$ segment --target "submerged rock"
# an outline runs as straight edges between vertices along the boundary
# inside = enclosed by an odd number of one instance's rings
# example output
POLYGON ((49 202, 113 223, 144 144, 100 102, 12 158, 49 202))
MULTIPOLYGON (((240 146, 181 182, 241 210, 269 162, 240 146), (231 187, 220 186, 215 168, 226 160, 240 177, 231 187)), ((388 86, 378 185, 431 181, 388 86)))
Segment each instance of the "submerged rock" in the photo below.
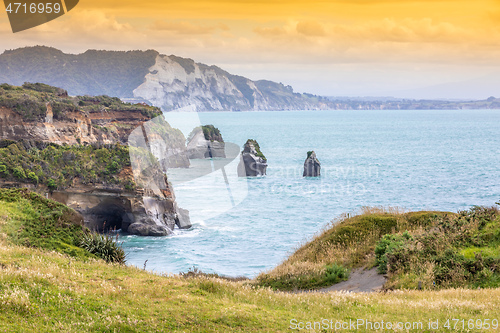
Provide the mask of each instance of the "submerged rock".
POLYGON ((318 160, 314 151, 309 151, 306 159, 304 163, 304 166, 303 177, 318 177, 320 176, 320 172, 321 166, 319 160, 318 160))
POLYGON ((238 166, 238 177, 250 177, 261 176, 266 175, 267 164, 267 160, 261 151, 259 146, 257 142, 253 139, 249 139, 245 144, 241 156, 240 162, 238 166))
POLYGON ((195 128, 188 137, 187 150, 188 159, 198 159, 218 157, 225 158, 225 144, 219 130, 212 125, 206 125, 195 128))

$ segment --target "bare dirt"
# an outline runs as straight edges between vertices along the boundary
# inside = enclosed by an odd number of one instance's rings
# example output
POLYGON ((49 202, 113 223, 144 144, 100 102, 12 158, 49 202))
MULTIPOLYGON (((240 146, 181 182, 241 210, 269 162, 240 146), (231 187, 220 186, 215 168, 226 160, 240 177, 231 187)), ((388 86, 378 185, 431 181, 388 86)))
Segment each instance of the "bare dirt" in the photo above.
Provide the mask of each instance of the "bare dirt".
POLYGON ((368 270, 361 268, 351 271, 348 280, 341 282, 331 286, 315 290, 305 291, 298 291, 298 293, 305 292, 316 292, 325 293, 333 291, 358 292, 366 292, 368 293, 381 291, 387 279, 382 275, 377 273, 377 269, 373 268, 368 270))
POLYGON ((316 291, 319 292, 342 291, 355 292, 376 292, 382 290, 383 286, 386 282, 386 278, 382 275, 377 273, 377 269, 373 268, 368 270, 361 268, 352 271, 349 276, 348 280, 338 283, 329 287, 323 288, 316 291))

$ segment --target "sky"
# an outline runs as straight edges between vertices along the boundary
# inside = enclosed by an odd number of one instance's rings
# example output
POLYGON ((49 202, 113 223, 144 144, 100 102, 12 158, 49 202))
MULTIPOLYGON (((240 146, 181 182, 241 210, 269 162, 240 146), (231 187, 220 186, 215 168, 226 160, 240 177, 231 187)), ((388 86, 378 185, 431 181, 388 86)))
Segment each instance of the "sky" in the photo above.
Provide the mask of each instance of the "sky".
POLYGON ((254 80, 267 79, 292 85, 295 91, 330 96, 389 96, 415 98, 486 98, 493 95, 500 97, 500 29, 500 0, 419 0, 308 0, 241 0, 235 1, 221 0, 201 1, 144 0, 140 2, 127 0, 82 0, 75 8, 64 16, 35 28, 13 34, 5 12, 0 13, 0 51, 31 45, 45 45, 55 47, 67 53, 81 53, 88 49, 124 50, 153 49, 168 55, 173 54, 211 65, 216 65, 234 74, 242 75, 254 80))

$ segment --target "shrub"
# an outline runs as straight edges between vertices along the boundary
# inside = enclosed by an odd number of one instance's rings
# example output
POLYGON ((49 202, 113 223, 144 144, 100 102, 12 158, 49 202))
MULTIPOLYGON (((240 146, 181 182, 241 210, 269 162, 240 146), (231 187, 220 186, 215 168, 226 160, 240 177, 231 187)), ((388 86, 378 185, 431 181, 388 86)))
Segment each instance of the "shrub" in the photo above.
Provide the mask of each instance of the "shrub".
POLYGON ((335 284, 343 280, 347 279, 349 275, 348 270, 340 265, 338 265, 334 263, 334 264, 326 266, 325 273, 325 282, 328 284, 335 284))
POLYGON ((117 173, 121 168, 119 163, 115 161, 112 161, 109 165, 108 163, 107 169, 108 173, 113 174, 117 173))
POLYGON ((54 190, 57 189, 57 185, 54 179, 49 179, 47 183, 47 185, 50 190, 54 190))
POLYGON ((26 175, 24 170, 20 167, 15 167, 13 170, 13 175, 17 178, 22 180, 26 179, 26 175))
POLYGON ((88 232, 83 234, 80 242, 80 246, 84 249, 109 263, 114 263, 125 264, 125 253, 124 251, 111 235, 103 234, 99 234, 95 232, 88 232))
POLYGON ((377 243, 375 247, 375 256, 377 269, 380 274, 383 274, 387 273, 388 260, 387 255, 392 253, 396 249, 403 247, 406 241, 412 239, 411 235, 406 231, 402 235, 392 234, 388 234, 383 236, 377 243))
POLYGON ((33 172, 29 172, 27 176, 29 180, 33 181, 34 183, 38 183, 39 179, 37 175, 33 172))
POLYGON ((0 165, 0 175, 6 175, 7 173, 7 167, 5 165, 1 164, 0 165))

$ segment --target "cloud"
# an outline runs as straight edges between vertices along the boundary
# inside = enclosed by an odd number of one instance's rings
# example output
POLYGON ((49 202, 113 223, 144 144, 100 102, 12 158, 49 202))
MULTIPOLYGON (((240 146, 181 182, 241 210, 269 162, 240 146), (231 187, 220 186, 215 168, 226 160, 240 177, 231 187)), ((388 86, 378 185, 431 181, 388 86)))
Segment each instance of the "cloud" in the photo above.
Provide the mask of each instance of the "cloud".
POLYGON ((413 19, 408 18, 401 20, 397 20, 385 18, 381 20, 367 22, 359 25, 353 24, 322 24, 312 21, 292 21, 281 27, 258 27, 254 29, 255 33, 263 37, 272 38, 292 39, 300 36, 313 37, 329 37, 337 40, 342 39, 374 41, 409 42, 463 42, 464 38, 469 39, 474 38, 473 34, 464 29, 447 22, 443 22, 435 23, 431 18, 413 19))
POLYGON ((320 23, 312 21, 304 21, 306 22, 301 22, 297 23, 296 30, 297 32, 306 36, 326 36, 326 32, 324 28, 320 23))
POLYGON ((288 35, 285 29, 280 27, 255 27, 253 31, 259 35, 265 37, 276 37, 288 35))
POLYGON ((217 30, 228 31, 229 27, 224 24, 212 25, 208 26, 198 25, 188 22, 175 22, 157 21, 149 28, 152 30, 164 31, 168 31, 179 34, 192 35, 200 35, 211 34, 217 30))
POLYGON ((255 45, 260 45, 260 58, 272 58, 272 54, 281 61, 302 62, 314 61, 319 63, 400 62, 425 62, 436 63, 453 62, 458 63, 499 64, 500 44, 491 42, 500 38, 500 33, 497 29, 486 27, 465 27, 445 21, 439 21, 429 18, 406 18, 402 19, 384 18, 384 19, 367 21, 360 24, 344 23, 331 23, 295 20, 291 20, 280 26, 255 27, 253 31, 260 42, 256 41, 255 45))

